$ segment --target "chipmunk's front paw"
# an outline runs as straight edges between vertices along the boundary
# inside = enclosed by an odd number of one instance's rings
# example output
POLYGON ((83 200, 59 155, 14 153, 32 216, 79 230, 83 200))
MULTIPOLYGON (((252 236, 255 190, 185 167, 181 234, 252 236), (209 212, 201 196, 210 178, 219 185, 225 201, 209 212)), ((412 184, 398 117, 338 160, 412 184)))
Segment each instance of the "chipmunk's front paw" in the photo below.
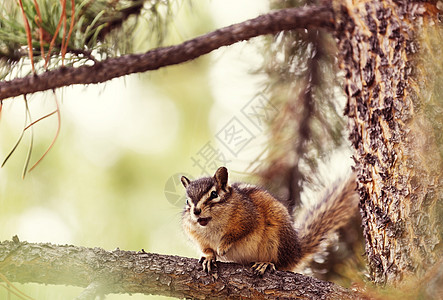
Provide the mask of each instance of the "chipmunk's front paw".
POLYGON ((199 261, 200 264, 202 264, 203 270, 208 273, 210 273, 215 269, 217 268, 215 256, 202 256, 200 260, 199 261))
POLYGON ((261 276, 263 276, 267 269, 268 270, 271 272, 274 272, 276 269, 274 264, 270 262, 256 262, 252 267, 254 274, 261 276))

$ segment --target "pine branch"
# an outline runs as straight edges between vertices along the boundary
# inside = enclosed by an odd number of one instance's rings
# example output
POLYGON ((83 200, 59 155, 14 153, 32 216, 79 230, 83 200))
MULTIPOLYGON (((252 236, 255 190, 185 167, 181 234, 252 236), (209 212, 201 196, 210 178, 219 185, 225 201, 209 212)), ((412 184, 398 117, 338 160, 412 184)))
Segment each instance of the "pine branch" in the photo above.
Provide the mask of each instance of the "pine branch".
POLYGON ((0 82, 0 99, 6 98, 77 84, 101 83, 114 78, 135 73, 158 69, 167 66, 182 63, 199 57, 221 47, 226 46, 261 35, 272 34, 280 31, 301 28, 330 28, 334 25, 332 9, 328 6, 311 6, 307 7, 283 9, 269 13, 247 21, 229 26, 187 41, 179 45, 157 48, 142 54, 125 55, 120 57, 107 59, 90 66, 85 65, 77 68, 71 67, 63 67, 38 75, 32 75, 7 81, 0 82))
POLYGON ((290 272, 277 271, 271 274, 267 274, 262 278, 254 276, 249 269, 237 264, 229 263, 218 263, 217 276, 205 274, 196 259, 140 252, 116 250, 108 251, 98 248, 87 248, 68 245, 55 245, 47 243, 35 243, 21 242, 16 238, 12 241, 5 241, 0 243, 0 272, 11 282, 27 283, 31 282, 43 284, 70 285, 86 288, 76 299, 95 299, 96 294, 123 293, 131 293, 153 294, 185 298, 207 299, 234 298, 273 299, 281 298, 288 299, 363 299, 360 294, 347 290, 332 283, 318 280, 313 278, 290 272))

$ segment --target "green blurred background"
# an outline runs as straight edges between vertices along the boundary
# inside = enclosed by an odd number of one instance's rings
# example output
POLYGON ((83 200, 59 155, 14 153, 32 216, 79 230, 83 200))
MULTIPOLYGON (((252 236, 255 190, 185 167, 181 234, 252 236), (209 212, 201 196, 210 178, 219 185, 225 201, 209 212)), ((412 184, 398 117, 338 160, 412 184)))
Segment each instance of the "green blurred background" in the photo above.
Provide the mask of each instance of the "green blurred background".
MULTIPOLYGON (((214 160, 200 168, 194 161, 200 159, 200 165, 206 149, 215 149, 218 157, 223 157, 231 173, 231 180, 244 179, 248 174, 248 167, 266 146, 266 132, 253 127, 239 111, 262 90, 264 78, 251 72, 262 63, 259 39, 223 48, 189 63, 143 74, 132 75, 99 85, 69 87, 55 92, 61 104, 61 131, 54 147, 39 165, 22 180, 21 175, 31 137, 29 129, 18 149, 0 171, 0 240, 9 240, 16 234, 21 240, 104 248, 153 252, 193 257, 198 257, 199 253, 184 236, 180 224, 183 189, 177 181, 177 175, 185 173, 196 178, 205 172, 212 173, 220 161, 214 160), (245 149, 233 154, 214 138, 234 116, 253 133, 254 137, 245 149)), ((177 14, 170 26, 168 39, 165 44, 175 44, 209 31, 254 17, 268 10, 267 1, 218 1, 201 2, 177 7, 177 14)), ((25 107, 22 97, 4 101, 0 124, 0 159, 4 159, 15 143, 22 130, 25 118, 25 107)), ((73 299, 81 292, 82 288, 31 284, 17 285, 21 290, 36 299, 73 299)), ((57 119, 55 115, 38 123, 34 128, 34 145, 31 165, 43 154, 51 142, 57 127, 57 119)), ((30 111, 34 120, 54 110, 54 95, 50 92, 29 96, 30 111)), ((110 295, 105 299, 163 299, 164 297, 136 295, 110 295)), ((6 299, 8 293, 0 288, 0 299, 6 299)), ((138 41, 142 52, 144 41, 138 41)))

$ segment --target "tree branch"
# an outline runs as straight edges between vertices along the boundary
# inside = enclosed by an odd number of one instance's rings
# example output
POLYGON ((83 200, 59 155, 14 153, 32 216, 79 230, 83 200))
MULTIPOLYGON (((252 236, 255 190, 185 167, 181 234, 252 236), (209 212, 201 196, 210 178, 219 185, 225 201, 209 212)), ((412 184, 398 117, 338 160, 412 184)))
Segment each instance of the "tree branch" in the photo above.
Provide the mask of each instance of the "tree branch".
POLYGON ((302 28, 330 28, 334 25, 332 8, 328 6, 312 6, 308 7, 284 9, 272 12, 244 22, 225 27, 174 46, 157 48, 142 54, 133 54, 107 59, 90 66, 85 65, 77 68, 71 67, 63 67, 38 75, 32 75, 7 81, 0 82, 0 100, 11 97, 77 84, 101 83, 111 79, 129 74, 154 70, 167 66, 182 63, 199 57, 221 47, 262 35, 276 33, 280 31, 302 28))
POLYGON ((150 294, 201 299, 240 298, 267 299, 275 299, 279 298, 290 299, 363 299, 361 295, 338 286, 332 283, 318 280, 313 278, 290 272, 277 271, 271 274, 267 274, 262 278, 255 276, 249 269, 237 264, 229 263, 218 263, 217 273, 213 276, 205 274, 196 259, 140 252, 115 250, 110 252, 99 248, 87 248, 68 245, 55 245, 47 243, 36 243, 20 242, 16 239, 12 241, 5 241, 0 243, 0 272, 11 281, 23 283, 31 282, 45 284, 72 285, 86 288, 77 299, 95 299, 96 294, 123 293, 135 293, 150 294))

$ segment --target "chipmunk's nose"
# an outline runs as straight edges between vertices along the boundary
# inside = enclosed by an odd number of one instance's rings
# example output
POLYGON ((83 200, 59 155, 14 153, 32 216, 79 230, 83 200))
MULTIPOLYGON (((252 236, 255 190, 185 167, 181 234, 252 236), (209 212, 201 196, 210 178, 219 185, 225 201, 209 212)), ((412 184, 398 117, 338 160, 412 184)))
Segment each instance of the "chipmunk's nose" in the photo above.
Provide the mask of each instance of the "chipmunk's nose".
POLYGON ((195 215, 198 215, 196 216, 200 215, 201 211, 201 209, 199 208, 194 208, 194 210, 193 210, 195 215))

